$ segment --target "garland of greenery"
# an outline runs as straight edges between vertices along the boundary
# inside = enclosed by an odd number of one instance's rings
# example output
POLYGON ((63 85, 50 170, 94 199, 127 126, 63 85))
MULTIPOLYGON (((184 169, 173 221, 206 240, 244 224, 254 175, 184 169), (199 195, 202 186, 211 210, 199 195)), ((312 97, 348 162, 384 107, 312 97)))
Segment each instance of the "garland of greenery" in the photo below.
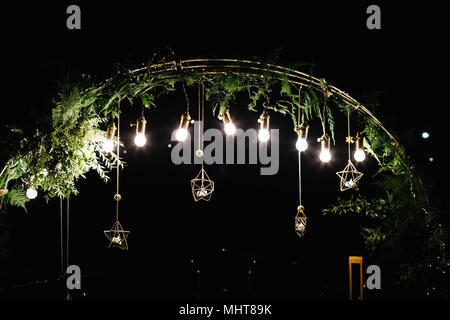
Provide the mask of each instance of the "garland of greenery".
MULTIPOLYGON (((183 67, 179 60, 166 63, 149 65, 137 70, 118 71, 114 76, 99 84, 94 83, 89 76, 85 76, 79 85, 68 84, 62 88, 54 104, 50 126, 37 128, 31 136, 27 136, 18 128, 13 128, 1 147, 12 151, 0 173, 0 210, 4 211, 11 206, 25 207, 27 200, 24 190, 29 186, 43 190, 47 201, 54 197, 69 197, 78 192, 74 183, 89 171, 95 170, 103 180, 108 181, 108 174, 115 165, 123 165, 122 161, 113 154, 105 155, 101 147, 106 132, 100 128, 118 112, 118 100, 128 100, 132 106, 137 99, 147 108, 155 108, 158 96, 175 91, 177 84, 183 82, 190 88, 200 81, 205 85, 205 95, 213 114, 218 114, 235 101, 237 94, 246 93, 249 99, 248 110, 257 111, 259 106, 290 116, 295 130, 297 130, 297 110, 301 109, 302 121, 310 121, 317 117, 322 121, 325 114, 329 131, 334 141, 334 123, 331 106, 345 112, 349 109, 360 111, 364 107, 342 91, 330 86, 323 80, 301 75, 299 79, 292 79, 281 71, 276 73, 267 68, 260 72, 249 72, 239 68, 233 69, 216 67, 213 72, 205 66, 198 69, 183 67), (167 71, 166 64, 173 64, 173 70, 167 71)), ((361 194, 347 199, 339 199, 335 205, 323 210, 324 214, 363 214, 372 220, 363 231, 367 248, 373 251, 393 252, 400 242, 413 240, 419 250, 404 256, 392 254, 389 263, 397 266, 403 280, 410 282, 418 278, 425 278, 422 282, 427 289, 439 286, 430 282, 433 277, 429 270, 441 272, 448 270, 448 260, 445 254, 445 233, 440 223, 442 214, 430 201, 428 193, 403 149, 374 116, 365 116, 364 148, 379 164, 378 176, 380 195, 368 199, 361 194)))

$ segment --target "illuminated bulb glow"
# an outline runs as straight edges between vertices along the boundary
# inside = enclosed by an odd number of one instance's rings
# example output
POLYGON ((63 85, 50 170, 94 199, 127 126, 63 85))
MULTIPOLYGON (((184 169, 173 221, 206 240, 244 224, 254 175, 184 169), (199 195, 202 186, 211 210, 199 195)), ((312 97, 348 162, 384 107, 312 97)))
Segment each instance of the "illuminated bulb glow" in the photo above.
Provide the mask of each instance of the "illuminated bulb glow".
POLYGON ((306 139, 302 138, 298 138, 297 142, 296 143, 296 149, 301 152, 306 151, 308 147, 308 143, 306 139))
POLYGON ((32 187, 29 187, 26 191, 26 195, 28 199, 34 199, 36 198, 38 194, 36 190, 32 187))
POLYGON ((355 151, 354 156, 355 160, 359 162, 363 161, 365 158, 365 152, 361 149, 359 149, 355 151))
POLYGON ((330 161, 331 159, 331 154, 329 150, 327 149, 323 149, 321 152, 319 157, 321 161, 325 163, 330 161))
POLYGON ((260 129, 258 134, 258 138, 260 142, 267 142, 270 138, 270 134, 268 129, 260 129))
POLYGON ((145 134, 141 133, 137 133, 139 134, 136 134, 134 141, 136 145, 136 146, 141 147, 145 145, 146 143, 146 139, 145 134))
POLYGON ((227 135, 234 135, 236 132, 236 126, 231 122, 229 122, 224 125, 224 130, 227 135))
POLYGON ((186 140, 188 135, 188 130, 184 128, 178 128, 176 132, 175 137, 177 141, 182 142, 186 140))
POLYGON ((108 153, 112 152, 114 148, 114 142, 111 140, 108 139, 103 142, 103 150, 108 153))
POLYGON ((425 131, 425 132, 422 133, 422 138, 424 139, 428 139, 430 135, 429 133, 425 131))

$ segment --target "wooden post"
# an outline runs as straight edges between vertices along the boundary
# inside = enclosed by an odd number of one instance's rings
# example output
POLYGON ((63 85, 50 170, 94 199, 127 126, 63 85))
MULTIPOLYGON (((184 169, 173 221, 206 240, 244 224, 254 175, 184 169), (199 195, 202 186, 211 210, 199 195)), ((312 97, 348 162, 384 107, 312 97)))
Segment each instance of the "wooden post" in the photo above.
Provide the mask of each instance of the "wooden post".
POLYGON ((360 268, 360 293, 359 300, 363 300, 363 257, 361 256, 349 256, 349 300, 353 300, 353 292, 352 271, 352 264, 359 264, 360 268))

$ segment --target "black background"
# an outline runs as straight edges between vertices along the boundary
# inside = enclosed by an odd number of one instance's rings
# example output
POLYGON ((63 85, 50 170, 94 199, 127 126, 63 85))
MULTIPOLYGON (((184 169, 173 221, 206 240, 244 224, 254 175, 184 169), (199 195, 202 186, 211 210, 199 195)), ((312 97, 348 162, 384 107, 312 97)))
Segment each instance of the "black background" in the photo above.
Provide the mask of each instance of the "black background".
MULTIPOLYGON (((209 165, 207 172, 217 185, 210 203, 194 203, 189 184, 200 168, 193 165, 174 166, 170 160, 170 135, 185 107, 181 89, 174 94, 160 99, 158 108, 147 112, 149 145, 142 151, 133 146, 133 130, 127 126, 139 116, 140 104, 125 111, 122 131, 127 153, 123 155, 128 167, 121 173, 121 223, 130 232, 128 253, 108 248, 103 232, 113 224, 115 179, 106 185, 92 173, 77 185, 81 194, 71 199, 70 263, 79 265, 84 275, 81 292, 74 294, 75 299, 270 299, 274 300, 305 299, 347 299, 348 255, 365 255, 359 230, 362 220, 321 216, 321 209, 334 202, 339 193, 336 172, 346 166, 345 117, 336 114, 336 143, 334 157, 329 166, 318 162, 318 146, 312 142, 320 133, 320 122, 312 124, 310 147, 304 158, 303 200, 309 220, 307 234, 301 240, 292 229, 298 201, 295 138, 290 118, 272 114, 272 128, 280 128, 280 170, 276 176, 260 176, 257 165, 209 165)), ((94 74, 100 81, 113 72, 115 63, 147 62, 158 49, 170 46, 180 58, 247 58, 277 54, 279 64, 286 65, 298 61, 316 64, 315 74, 359 99, 376 92, 385 125, 396 133, 424 174, 437 177, 438 190, 444 188, 441 171, 444 155, 446 78, 445 73, 445 35, 443 9, 439 4, 418 5, 411 2, 399 2, 395 5, 377 1, 382 11, 382 30, 367 30, 365 9, 372 2, 256 2, 134 3, 129 1, 120 3, 98 2, 77 2, 82 12, 82 30, 67 30, 65 10, 69 4, 16 3, 2 8, 3 95, 1 124, 12 123, 33 130, 36 118, 44 113, 50 114, 51 100, 57 92, 56 83, 66 72, 94 74), (431 133, 430 139, 424 142, 419 135, 424 129, 431 133)), ((51 281, 59 275, 58 200, 45 203, 41 196, 29 205, 28 214, 14 208, 1 219, 7 225, 8 257, 2 267, 1 297, 24 299, 63 299, 64 291, 61 282, 51 281), (10 286, 48 279, 50 283, 14 288, 10 286)), ((256 127, 257 115, 246 110, 246 99, 232 106, 233 117, 240 128, 256 127)), ((375 163, 371 158, 359 167, 366 173, 361 186, 369 188, 375 163)), ((381 293, 368 293, 369 299, 397 297, 398 292, 388 288, 381 293)), ((220 127, 220 121, 208 114, 206 127, 220 127)), ((196 102, 195 92, 188 91, 192 105, 196 102)))

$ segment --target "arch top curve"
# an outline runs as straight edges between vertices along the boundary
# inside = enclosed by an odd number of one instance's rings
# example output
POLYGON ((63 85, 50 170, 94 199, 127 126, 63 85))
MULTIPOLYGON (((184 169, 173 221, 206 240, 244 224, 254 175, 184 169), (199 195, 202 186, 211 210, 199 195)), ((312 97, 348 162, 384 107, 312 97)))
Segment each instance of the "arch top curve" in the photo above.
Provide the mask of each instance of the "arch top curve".
MULTIPOLYGON (((325 79, 321 79, 300 71, 290 68, 278 65, 256 61, 239 59, 229 59, 225 58, 219 59, 196 58, 198 59, 174 60, 153 64, 140 68, 129 70, 130 74, 137 75, 145 72, 151 75, 163 75, 168 78, 179 78, 180 72, 192 74, 207 75, 228 74, 226 73, 266 77, 270 77, 279 81, 286 80, 290 83, 311 88, 317 91, 323 92, 325 79)), ((399 146, 398 141, 370 111, 370 110, 356 99, 344 91, 332 85, 327 84, 327 90, 346 104, 355 110, 359 110, 368 117, 388 135, 394 145, 399 146)))

